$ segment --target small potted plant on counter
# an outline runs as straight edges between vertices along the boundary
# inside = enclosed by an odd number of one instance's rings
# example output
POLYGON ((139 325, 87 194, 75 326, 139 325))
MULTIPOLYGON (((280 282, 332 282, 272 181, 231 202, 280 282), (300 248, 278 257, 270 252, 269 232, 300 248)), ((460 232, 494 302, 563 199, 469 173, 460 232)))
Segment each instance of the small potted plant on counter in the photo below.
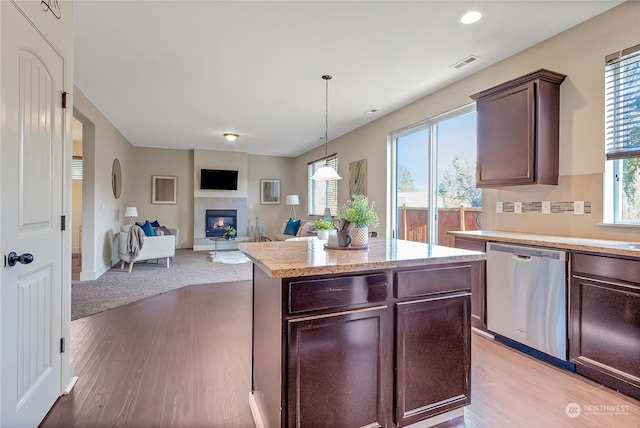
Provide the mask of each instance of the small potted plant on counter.
POLYGON ((368 226, 377 227, 379 223, 379 218, 374 209, 375 203, 369 201, 367 197, 363 195, 352 195, 352 199, 339 208, 337 218, 342 219, 354 224, 354 227, 351 238, 351 245, 357 247, 368 245, 368 226))
POLYGON ((329 231, 334 228, 333 223, 327 220, 323 219, 316 219, 313 224, 313 229, 317 231, 317 239, 322 240, 328 241, 329 231))
POLYGON ((231 226, 227 226, 223 234, 223 238, 230 240, 231 240, 235 239, 237 234, 237 230, 231 226))

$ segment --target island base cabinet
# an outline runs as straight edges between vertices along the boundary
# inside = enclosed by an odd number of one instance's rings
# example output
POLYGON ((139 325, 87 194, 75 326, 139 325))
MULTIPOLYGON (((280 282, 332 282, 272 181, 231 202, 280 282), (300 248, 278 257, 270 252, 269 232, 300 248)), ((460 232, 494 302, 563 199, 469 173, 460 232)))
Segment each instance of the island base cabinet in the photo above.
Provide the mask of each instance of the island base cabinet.
POLYGON ((470 380, 471 327, 470 322, 471 300, 470 293, 456 294, 413 301, 398 303, 396 307, 397 328, 396 359, 397 363, 396 380, 396 425, 405 426, 436 415, 470 404, 471 391, 470 380))
POLYGON ((288 362, 287 366, 288 400, 288 427, 383 427, 391 411, 392 397, 388 396, 392 383, 392 373, 388 369, 392 364, 392 333, 390 329, 390 308, 383 306, 351 312, 293 319, 288 322, 288 362))

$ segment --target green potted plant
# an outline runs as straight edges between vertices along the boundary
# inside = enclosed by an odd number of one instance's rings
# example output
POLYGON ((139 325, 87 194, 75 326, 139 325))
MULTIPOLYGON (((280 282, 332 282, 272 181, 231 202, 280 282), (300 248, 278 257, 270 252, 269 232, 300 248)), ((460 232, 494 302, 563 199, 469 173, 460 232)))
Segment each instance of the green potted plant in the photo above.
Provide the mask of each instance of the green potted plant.
POLYGON ((328 239, 329 231, 333 229, 334 227, 332 222, 324 219, 316 219, 313 224, 313 229, 317 231, 317 236, 319 240, 323 240, 327 241, 328 239))
POLYGON ((223 234, 223 238, 228 239, 235 239, 237 234, 237 230, 231 226, 227 226, 223 234))
POLYGON ((368 243, 368 227, 377 227, 379 223, 379 218, 374 210, 375 206, 374 202, 368 200, 367 196, 361 195, 352 195, 351 200, 340 206, 337 216, 339 219, 343 219, 355 225, 352 233, 351 242, 351 246, 366 246, 368 243))

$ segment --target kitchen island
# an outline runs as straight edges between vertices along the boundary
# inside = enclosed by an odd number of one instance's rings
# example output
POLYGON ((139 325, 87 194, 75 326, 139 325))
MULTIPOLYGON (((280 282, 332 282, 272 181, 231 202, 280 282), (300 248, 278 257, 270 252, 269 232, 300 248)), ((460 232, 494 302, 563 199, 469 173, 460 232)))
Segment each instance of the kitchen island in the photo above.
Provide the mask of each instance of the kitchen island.
POLYGON ((238 246, 253 262, 253 342, 251 407, 257 427, 340 427, 429 426, 463 415, 463 407, 470 403, 471 340, 470 335, 470 299, 472 267, 486 260, 484 253, 392 239, 372 238, 367 250, 326 250, 320 240, 289 242, 244 243, 238 246))

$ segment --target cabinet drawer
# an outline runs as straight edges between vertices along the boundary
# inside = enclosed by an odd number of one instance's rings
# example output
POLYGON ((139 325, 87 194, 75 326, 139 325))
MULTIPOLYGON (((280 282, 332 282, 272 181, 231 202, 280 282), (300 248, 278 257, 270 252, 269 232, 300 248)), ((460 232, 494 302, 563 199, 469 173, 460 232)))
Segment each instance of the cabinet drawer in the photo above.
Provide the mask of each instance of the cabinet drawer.
POLYGON ((375 274, 312 280, 295 280, 288 283, 288 312, 292 314, 310 311, 343 307, 370 303, 383 302, 387 299, 387 275, 383 273, 375 274))
POLYGON ((461 266, 433 267, 435 268, 401 271, 395 272, 394 295, 397 298, 403 298, 436 294, 471 289, 471 269, 470 265, 459 265, 461 266))
POLYGON ((636 283, 640 283, 640 259, 627 259, 608 257, 577 253, 573 253, 573 274, 603 277, 609 280, 618 280, 636 283))

